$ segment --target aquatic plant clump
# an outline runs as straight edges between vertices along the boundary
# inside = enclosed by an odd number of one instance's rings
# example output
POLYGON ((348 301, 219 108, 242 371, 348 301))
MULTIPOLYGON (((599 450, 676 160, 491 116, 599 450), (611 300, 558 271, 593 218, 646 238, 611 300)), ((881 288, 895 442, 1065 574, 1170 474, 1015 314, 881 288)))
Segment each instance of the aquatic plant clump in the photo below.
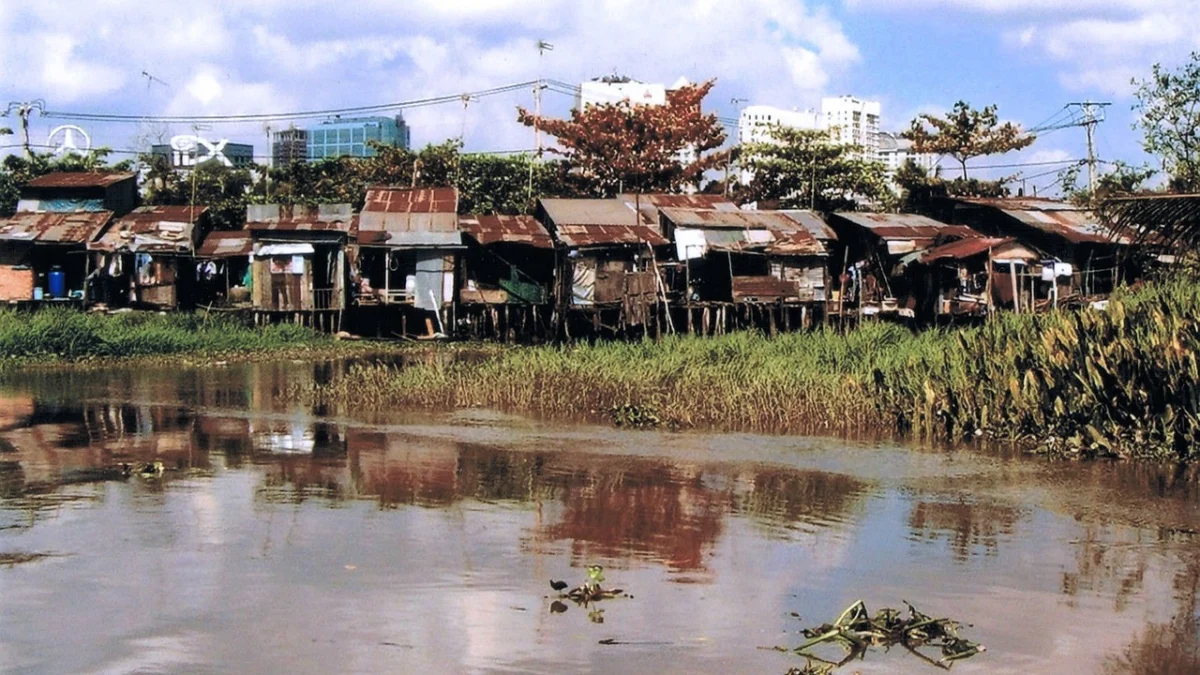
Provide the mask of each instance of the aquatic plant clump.
POLYGON ((947 618, 933 618, 919 611, 906 601, 908 616, 904 618, 899 610, 884 607, 871 617, 863 600, 858 600, 845 610, 834 622, 803 630, 803 634, 808 640, 790 651, 807 659, 805 667, 788 670, 797 675, 824 675, 853 660, 863 658, 870 648, 901 646, 931 665, 947 669, 955 662, 986 651, 986 647, 958 636, 959 623, 947 618), (843 649, 845 655, 836 660, 828 659, 813 652, 814 647, 836 644, 843 649), (920 649, 928 647, 936 648, 940 653, 940 657, 931 657, 920 649))
MULTIPOLYGON (((622 597, 632 597, 620 589, 603 589, 600 584, 605 580, 602 566, 596 565, 590 565, 587 569, 589 579, 577 587, 567 590, 569 585, 566 581, 550 580, 550 587, 559 594, 551 603, 549 609, 550 613, 556 614, 566 612, 569 606, 563 600, 569 600, 578 606, 586 608, 597 602, 622 597)), ((588 617, 593 623, 604 623, 603 609, 597 607, 590 610, 588 617)))

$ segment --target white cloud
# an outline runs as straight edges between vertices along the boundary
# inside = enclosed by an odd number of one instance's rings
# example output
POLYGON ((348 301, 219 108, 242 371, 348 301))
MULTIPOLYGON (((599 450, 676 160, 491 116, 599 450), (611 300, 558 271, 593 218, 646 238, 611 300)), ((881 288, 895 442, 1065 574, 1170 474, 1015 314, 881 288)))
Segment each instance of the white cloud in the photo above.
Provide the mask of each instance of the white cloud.
POLYGON ((39 76, 48 89, 56 91, 57 99, 67 103, 90 97, 111 93, 119 89, 126 79, 117 68, 80 58, 76 55, 77 41, 72 35, 61 33, 40 35, 35 41, 41 55, 39 76))
POLYGON ((203 105, 207 106, 214 101, 221 97, 222 87, 213 74, 209 72, 204 72, 196 75, 189 83, 186 88, 187 92, 203 105))
MULTIPOLYGON (((682 74, 697 82, 716 76, 719 88, 708 103, 717 108, 734 96, 786 106, 808 107, 860 62, 860 53, 835 18, 801 0, 744 0, 732 6, 725 0, 682 0, 665 4, 632 0, 410 0, 353 0, 334 5, 316 0, 195 1, 183 12, 174 4, 142 0, 42 0, 29 3, 0 5, 0 62, 7 81, 1 85, 20 98, 45 98, 51 107, 103 112, 197 114, 332 108, 408 100, 484 89, 545 76, 573 84, 615 71, 643 80, 670 83, 682 74), (72 31, 70 49, 55 49, 53 58, 38 60, 23 36, 53 31, 66 18, 88 30, 72 31), (555 48, 539 59, 536 41, 549 40, 555 48), (143 70, 170 84, 148 87, 143 70)), ((531 105, 531 92, 523 91, 471 102, 465 113, 468 146, 483 149, 529 147, 532 133, 515 122, 515 105, 531 105)), ((434 142, 462 133, 464 112, 459 104, 407 110, 417 143, 434 142)), ((572 103, 570 97, 546 91, 546 112, 563 115, 572 103)))

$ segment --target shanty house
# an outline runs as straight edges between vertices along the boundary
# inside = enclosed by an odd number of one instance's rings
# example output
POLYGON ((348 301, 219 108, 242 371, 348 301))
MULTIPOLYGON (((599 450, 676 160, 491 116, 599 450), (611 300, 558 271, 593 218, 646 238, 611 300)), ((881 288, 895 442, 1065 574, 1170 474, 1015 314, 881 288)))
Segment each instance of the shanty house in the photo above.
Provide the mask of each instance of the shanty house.
POLYGON ((647 325, 654 303, 661 298, 665 302, 657 268, 658 252, 670 243, 634 208, 617 199, 540 199, 536 215, 558 244, 555 299, 561 315, 569 309, 591 314, 593 328, 607 326, 618 330, 630 325, 647 325), (616 323, 603 324, 611 317, 616 323))
POLYGON ((902 257, 956 240, 981 237, 980 233, 966 226, 946 224, 921 215, 884 213, 838 212, 831 215, 830 223, 843 247, 843 266, 838 281, 838 306, 843 309, 849 302, 865 315, 896 312, 906 315, 914 315, 918 301, 904 277, 896 274, 902 257))
POLYGON ((194 302, 199 305, 214 306, 226 308, 251 307, 252 264, 254 243, 251 232, 244 230, 224 231, 214 230, 205 235, 196 252, 197 281, 194 302))
POLYGON ((90 300, 113 306, 135 306, 159 309, 174 309, 184 300, 190 302, 196 279, 195 254, 201 228, 199 224, 207 211, 207 207, 177 206, 143 206, 116 220, 104 234, 88 244, 88 250, 93 253, 90 300))
POLYGON ((132 211, 137 204, 136 174, 128 172, 58 172, 44 175, 31 180, 22 187, 17 212, 87 212, 112 211, 117 217, 132 211))
MULTIPOLYGON (((660 211, 662 229, 675 243, 677 257, 685 266, 687 319, 691 326, 693 308, 729 304, 755 306, 760 316, 765 316, 767 325, 774 328, 777 314, 780 325, 790 328, 793 310, 798 308, 800 323, 806 325, 813 310, 826 299, 827 275, 825 249, 807 230, 792 219, 778 211, 729 211, 664 207, 660 211)), ((748 319, 755 313, 745 312, 748 319)))
MULTIPOLYGON (((368 190, 359 222, 357 241, 358 255, 356 263, 357 301, 360 305, 395 305, 403 308, 410 307, 434 314, 440 332, 447 333, 446 327, 454 323, 455 282, 458 257, 464 246, 457 215, 458 195, 455 188, 415 189, 378 186, 368 190)), ((406 313, 401 312, 402 324, 406 324, 406 313)))
POLYGON ((1018 287, 1022 276, 1019 272, 1038 262, 1040 254, 1010 238, 967 237, 927 249, 916 251, 901 258, 900 266, 916 304, 915 311, 919 318, 929 321, 944 317, 981 316, 1000 308, 1020 309, 1033 306, 1034 291, 1026 286, 1018 287))
POLYGON ((489 322, 493 333, 502 332, 507 338, 513 325, 519 322, 523 333, 535 332, 539 323, 538 308, 549 304, 555 266, 554 243, 548 232, 532 215, 481 215, 461 217, 458 223, 468 245, 461 263, 462 280, 458 298, 476 334, 484 333, 489 322))
POLYGON ((252 235, 251 296, 252 306, 259 315, 268 318, 286 318, 289 314, 297 321, 319 324, 340 315, 346 304, 346 243, 358 224, 350 204, 324 204, 313 206, 271 204, 248 206, 246 228, 252 235))
POLYGON ((738 302, 819 302, 824 300, 826 252, 819 242, 793 220, 778 211, 726 211, 666 207, 661 210, 662 228, 675 243, 677 258, 688 263, 691 292, 689 297, 738 302))
POLYGON ((1048 199, 1019 197, 1015 198, 955 198, 952 202, 951 219, 991 236, 1017 238, 1045 254, 1041 265, 1030 272, 1045 281, 1039 291, 1041 297, 1052 301, 1069 296, 1095 296, 1107 294, 1122 276, 1121 266, 1131 240, 1122 236, 1113 236, 1093 212, 1065 202, 1048 199))
POLYGON ((22 187, 16 213, 9 219, 0 221, 0 299, 9 302, 85 300, 88 271, 87 245, 102 233, 114 217, 128 213, 137 203, 136 175, 132 173, 53 173, 36 178, 22 187))

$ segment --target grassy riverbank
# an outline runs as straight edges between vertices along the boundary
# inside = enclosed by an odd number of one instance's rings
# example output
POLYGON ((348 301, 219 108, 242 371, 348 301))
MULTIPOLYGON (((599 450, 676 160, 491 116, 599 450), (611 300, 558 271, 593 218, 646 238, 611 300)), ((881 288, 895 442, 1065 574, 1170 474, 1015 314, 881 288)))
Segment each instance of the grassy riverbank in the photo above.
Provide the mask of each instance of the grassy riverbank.
POLYGON ((480 406, 551 416, 576 417, 600 413, 626 425, 711 428, 804 434, 873 435, 909 434, 935 440, 980 436, 1024 441, 1053 452, 1192 459, 1200 437, 1200 372, 1197 361, 1200 284, 1179 279, 1116 296, 1105 311, 1063 312, 1040 316, 1002 315, 984 327, 914 333, 895 325, 873 324, 844 336, 821 330, 769 338, 748 332, 715 338, 676 337, 654 342, 493 349, 468 359, 432 358, 405 367, 357 366, 344 379, 294 395, 363 407, 413 406, 440 409, 480 406))
POLYGON ((34 312, 18 311, 0 311, 0 365, 50 364, 181 355, 224 355, 270 353, 282 350, 295 351, 330 348, 337 344, 328 336, 303 327, 287 324, 258 328, 232 317, 186 313, 156 313, 88 314, 69 309, 48 309, 34 312))

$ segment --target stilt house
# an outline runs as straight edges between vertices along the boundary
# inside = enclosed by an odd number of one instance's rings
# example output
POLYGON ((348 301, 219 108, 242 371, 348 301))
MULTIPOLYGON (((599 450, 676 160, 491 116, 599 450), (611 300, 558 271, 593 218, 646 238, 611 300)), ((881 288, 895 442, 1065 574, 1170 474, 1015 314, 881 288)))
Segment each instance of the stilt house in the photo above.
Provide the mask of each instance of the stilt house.
POLYGON ((604 328, 619 332, 630 326, 646 326, 652 317, 657 302, 666 302, 658 272, 658 264, 669 243, 636 209, 617 199, 541 199, 538 205, 537 217, 558 243, 554 297, 559 319, 570 313, 589 316, 594 332, 604 328))
POLYGON ((430 328, 436 322, 438 332, 448 334, 455 321, 455 282, 458 259, 464 247, 457 216, 458 194, 455 188, 413 189, 379 186, 368 190, 364 207, 360 216, 357 239, 356 281, 357 301, 360 306, 395 306, 400 308, 401 332, 405 334, 410 307, 415 314, 431 319, 430 328))
POLYGON ((766 318, 768 327, 775 326, 776 318, 784 327, 790 327, 793 312, 801 323, 807 323, 827 297, 826 250, 809 232, 794 220, 777 211, 726 211, 664 207, 660 211, 663 232, 675 242, 676 257, 685 264, 686 300, 690 319, 693 305, 749 305, 753 311, 738 312, 738 316, 757 313, 766 318))
POLYGON ((268 319, 288 319, 321 326, 338 324, 346 304, 346 243, 358 224, 350 204, 322 204, 317 206, 253 205, 248 207, 246 229, 251 233, 253 244, 251 295, 252 306, 260 317, 268 319))
MULTIPOLYGON (((1093 212, 1065 202, 1047 199, 1019 197, 994 199, 976 198, 953 198, 949 218, 990 236, 1015 238, 1045 254, 1040 265, 1028 267, 1027 274, 1031 276, 1038 299, 1049 303, 1079 301, 1102 297, 1108 294, 1122 277, 1122 264, 1128 253, 1129 238, 1114 237, 1093 212)), ((1022 279, 1018 285, 1023 288, 1027 286, 1022 279)))
POLYGON ((0 300, 11 302, 84 301, 89 267, 87 245, 103 233, 114 217, 126 214, 137 205, 136 173, 53 173, 36 178, 22 187, 16 213, 9 219, 0 221, 0 300))
POLYGON ((534 216, 520 215, 463 216, 458 222, 468 244, 461 265, 462 280, 458 300, 474 334, 507 337, 517 332, 527 335, 536 334, 546 317, 553 286, 555 263, 554 243, 548 232, 534 216))
POLYGON ((845 247, 843 254, 845 266, 837 282, 840 298, 837 311, 851 309, 865 315, 897 313, 904 316, 915 316, 918 300, 908 280, 898 270, 905 256, 958 240, 982 237, 980 233, 966 226, 946 224, 921 215, 883 213, 839 212, 831 215, 830 224, 837 232, 840 244, 845 247))
POLYGON ((214 230, 205 235, 197 250, 197 279, 194 302, 198 305, 213 306, 228 308, 247 308, 251 306, 252 266, 254 243, 252 233, 246 230, 222 231, 214 230))
POLYGON ((195 254, 207 208, 203 206, 177 206, 143 206, 116 220, 103 235, 87 245, 93 256, 90 301, 105 304, 110 307, 128 306, 155 309, 172 309, 192 301, 196 288, 197 274, 195 254))
POLYGON ((1010 238, 968 237, 903 256, 900 263, 906 283, 916 304, 914 309, 918 318, 927 321, 966 316, 981 316, 1001 308, 1019 310, 1031 308, 1032 289, 1018 287, 1021 271, 1038 262, 1040 254, 1010 238))

